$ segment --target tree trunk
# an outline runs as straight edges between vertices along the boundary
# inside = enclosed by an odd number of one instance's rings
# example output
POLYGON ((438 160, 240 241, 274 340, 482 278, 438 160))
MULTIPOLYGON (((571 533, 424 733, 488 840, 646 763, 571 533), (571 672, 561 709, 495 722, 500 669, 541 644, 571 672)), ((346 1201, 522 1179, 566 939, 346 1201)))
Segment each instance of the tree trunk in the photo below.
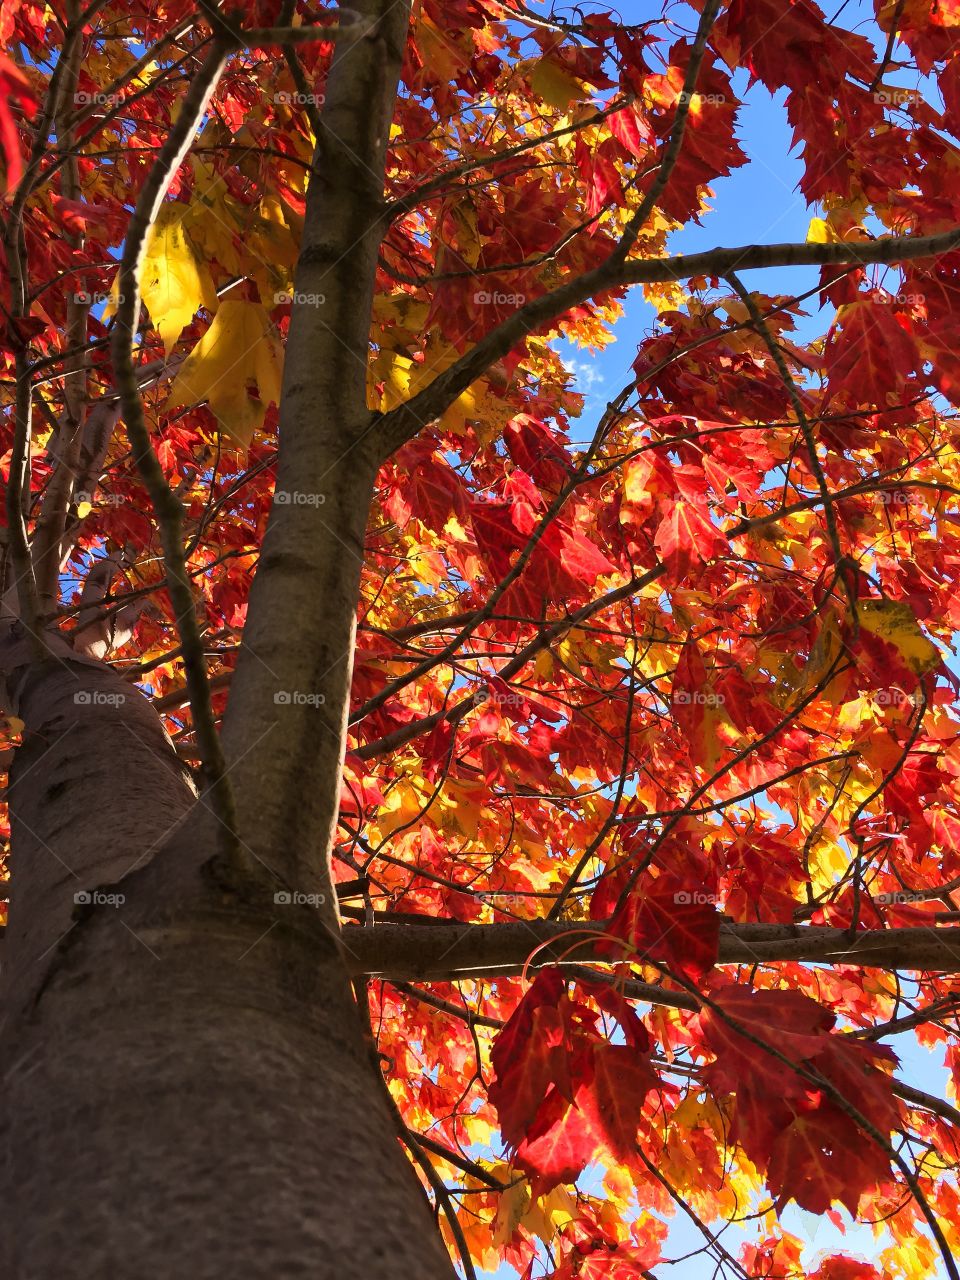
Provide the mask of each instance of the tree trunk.
POLYGON ((211 877, 207 811, 195 801, 155 714, 142 697, 108 668, 69 659, 16 666, 9 681, 28 735, 12 772, 11 809, 16 852, 4 982, 1 1273, 17 1280, 102 1276, 189 1277, 451 1277, 451 1268, 418 1182, 399 1145, 335 937, 310 907, 242 899, 211 877))

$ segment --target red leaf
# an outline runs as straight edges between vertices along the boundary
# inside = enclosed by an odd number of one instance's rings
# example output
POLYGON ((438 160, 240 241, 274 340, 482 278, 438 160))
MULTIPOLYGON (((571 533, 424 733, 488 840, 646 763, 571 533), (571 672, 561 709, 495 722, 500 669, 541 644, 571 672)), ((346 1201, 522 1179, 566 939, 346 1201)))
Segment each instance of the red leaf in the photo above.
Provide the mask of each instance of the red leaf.
POLYGON ((538 1197, 562 1182, 573 1182, 591 1160, 600 1138, 586 1112, 568 1100, 555 1088, 545 1100, 525 1139, 516 1150, 514 1162, 530 1176, 533 1194, 538 1197))
POLYGON ((16 119, 10 107, 11 101, 19 105, 30 120, 34 117, 38 105, 28 80, 20 69, 4 54, 0 53, 0 148, 4 154, 6 169, 6 191, 12 190, 19 181, 23 170, 16 119))
MULTIPOLYGON (((637 955, 661 961, 670 969, 698 981, 715 964, 718 956, 720 919, 711 895, 684 887, 675 877, 665 875, 644 890, 632 893, 629 899, 611 921, 607 931, 628 942, 637 955)), ((616 944, 610 943, 604 949, 613 955, 616 944)))
POLYGON ((855 1214, 861 1196, 890 1177, 890 1154, 816 1078, 822 1077, 885 1138, 899 1122, 899 1109, 892 1092, 892 1078, 878 1064, 896 1061, 890 1049, 861 1043, 833 1031, 834 1016, 796 990, 757 991, 731 986, 713 997, 718 1010, 706 1009, 698 1017, 706 1044, 718 1058, 704 1069, 704 1080, 718 1092, 735 1094, 732 1136, 763 1171, 779 1208, 791 1199, 812 1212, 824 1214, 837 1199, 855 1214))
POLYGON ((727 540, 705 515, 701 504, 694 504, 678 499, 658 526, 654 539, 655 545, 668 569, 677 578, 685 578, 693 566, 726 554, 728 547, 727 540))
POLYGON ((592 1118, 594 1129, 602 1134, 609 1149, 618 1160, 627 1161, 634 1155, 637 1131, 645 1098, 659 1083, 648 1058, 626 1045, 599 1043, 594 1048, 594 1089, 586 1094, 583 1105, 592 1118))
POLYGON ((879 291, 870 291, 842 311, 839 331, 828 345, 825 354, 831 392, 847 391, 855 404, 868 403, 885 407, 889 398, 900 398, 906 381, 919 364, 919 356, 913 339, 899 319, 890 299, 879 291))

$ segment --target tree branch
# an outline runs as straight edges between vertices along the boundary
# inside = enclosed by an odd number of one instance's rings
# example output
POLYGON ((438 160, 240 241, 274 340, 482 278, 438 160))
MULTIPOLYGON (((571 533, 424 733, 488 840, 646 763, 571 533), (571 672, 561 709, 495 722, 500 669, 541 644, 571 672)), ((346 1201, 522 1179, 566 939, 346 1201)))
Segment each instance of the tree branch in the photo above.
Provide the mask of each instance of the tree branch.
POLYGON ((166 139, 140 193, 128 229, 118 277, 118 306, 112 344, 115 380, 136 465, 150 497, 160 531, 169 596, 174 609, 203 776, 218 823, 218 842, 233 861, 239 858, 235 804, 214 719, 201 632, 185 557, 183 527, 184 506, 170 487, 150 439, 134 365, 133 344, 140 304, 139 278, 146 251, 148 235, 170 185, 189 148, 218 83, 230 46, 217 40, 184 99, 177 120, 166 139))
MULTIPOLYGON (((599 955, 597 945, 605 926, 602 922, 559 922, 536 920, 482 925, 453 922, 428 925, 384 924, 345 927, 343 937, 352 971, 399 981, 437 981, 504 976, 519 973, 534 951, 532 968, 559 963, 577 965, 596 959, 610 964, 611 955, 599 955)), ((960 926, 865 930, 852 937, 846 929, 821 926, 782 924, 740 924, 724 919, 721 925, 719 964, 800 962, 880 968, 890 970, 960 972, 960 926)))
POLYGON ((376 428, 381 457, 385 459, 441 414, 467 387, 534 330, 551 322, 572 308, 607 291, 630 285, 674 282, 698 275, 727 276, 732 272, 774 267, 884 264, 936 257, 960 247, 960 227, 932 236, 884 236, 871 241, 829 243, 793 243, 716 248, 695 254, 618 262, 614 255, 600 266, 525 304, 410 400, 381 416, 376 428))

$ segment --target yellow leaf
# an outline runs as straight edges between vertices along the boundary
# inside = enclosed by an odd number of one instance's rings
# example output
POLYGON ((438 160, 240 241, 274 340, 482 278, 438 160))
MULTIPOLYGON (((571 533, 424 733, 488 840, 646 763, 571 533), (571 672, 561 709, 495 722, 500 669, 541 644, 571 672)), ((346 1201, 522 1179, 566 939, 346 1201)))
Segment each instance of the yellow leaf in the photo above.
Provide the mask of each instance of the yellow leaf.
POLYGON ((648 504, 651 499, 649 484, 651 469, 648 459, 644 457, 630 459, 623 469, 622 473, 623 479, 624 497, 627 502, 640 505, 648 504))
POLYGON ((543 649, 537 656, 534 666, 535 672, 538 678, 542 680, 549 680, 553 674, 554 664, 552 656, 548 649, 543 649))
MULTIPOLYGON (((141 296, 153 323, 161 335, 167 356, 183 330, 201 306, 213 312, 217 307, 216 293, 207 267, 197 254, 182 224, 187 207, 184 203, 175 201, 163 204, 149 234, 139 280, 141 296)), ((111 296, 104 314, 115 312, 115 297, 111 296)))
POLYGON ((833 228, 826 220, 814 217, 810 222, 806 238, 808 243, 830 243, 839 239, 833 228))
POLYGON ((528 77, 528 81, 532 90, 549 104, 560 109, 564 109, 573 101, 582 99, 586 96, 584 84, 554 60, 548 57, 538 59, 528 77))
POLYGON ((407 826, 418 819, 422 812, 424 804, 415 787, 405 779, 396 784, 385 798, 377 817, 381 838, 385 839, 394 833, 399 828, 407 826))
POLYGON ((857 615, 860 628, 874 635, 895 647, 910 670, 917 675, 922 675, 930 671, 941 663, 941 655, 935 645, 926 637, 909 605, 902 601, 886 600, 862 600, 857 602, 857 615))
POLYGON ((577 1205, 565 1187, 559 1186, 548 1193, 531 1202, 522 1221, 523 1226, 546 1243, 552 1241, 557 1229, 574 1220, 577 1215, 577 1205))
POLYGON ((221 428, 243 447, 247 447, 255 431, 262 426, 268 402, 278 404, 280 399, 282 367, 282 349, 270 326, 266 312, 259 304, 245 301, 223 301, 209 329, 182 366, 173 384, 167 404, 168 409, 207 401, 220 422, 221 428))
POLYGON ((738 299, 725 299, 723 305, 723 309, 731 321, 738 324, 746 324, 750 319, 750 310, 738 299))
POLYGON ((461 258, 472 267, 476 267, 479 260, 481 245, 478 229, 478 216, 476 208, 471 201, 460 198, 450 203, 447 211, 457 229, 457 250, 461 258))
POLYGON ((499 1198, 499 1205, 493 1228, 493 1243, 496 1248, 501 1249, 509 1243, 521 1223, 530 1201, 530 1188, 524 1179, 505 1189, 499 1198))

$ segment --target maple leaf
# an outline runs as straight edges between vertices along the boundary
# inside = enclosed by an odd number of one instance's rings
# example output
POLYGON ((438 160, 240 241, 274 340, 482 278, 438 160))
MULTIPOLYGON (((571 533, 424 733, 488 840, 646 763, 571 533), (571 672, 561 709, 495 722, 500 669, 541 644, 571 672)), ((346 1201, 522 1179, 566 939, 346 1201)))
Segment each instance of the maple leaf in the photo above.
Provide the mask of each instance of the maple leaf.
POLYGON ((889 1155, 843 1114, 829 1107, 821 1107, 809 1113, 797 1115, 778 1135, 772 1145, 767 1173, 768 1186, 777 1195, 776 1204, 779 1209, 792 1198, 802 1208, 821 1215, 828 1211, 833 1201, 838 1200, 855 1216, 862 1194, 890 1177, 889 1155))
POLYGON ((940 651, 925 635, 908 603, 904 601, 863 599, 856 603, 858 632, 857 645, 858 657, 869 673, 881 683, 887 685, 899 677, 913 684, 917 676, 925 675, 939 666, 942 660, 940 651))
MULTIPOLYGON (((686 975, 695 981, 701 979, 715 963, 718 955, 720 918, 711 896, 698 889, 689 889, 681 879, 665 874, 656 880, 637 886, 606 927, 609 934, 628 943, 628 954, 663 962, 670 970, 686 975)), ((600 944, 600 950, 607 954, 624 956, 624 949, 611 941, 600 944)))
POLYGON ((831 391, 846 392, 852 403, 871 403, 883 407, 891 399, 902 394, 905 383, 918 365, 919 355, 906 318, 892 304, 894 300, 878 291, 873 291, 841 309, 838 331, 826 349, 826 364, 831 391))
POLYGON ((589 1083, 582 1082, 572 1103, 557 1089, 553 1089, 542 1104, 515 1153, 514 1162, 529 1175, 534 1195, 540 1195, 563 1182, 574 1182, 592 1158, 602 1137, 586 1110, 578 1105, 580 1095, 588 1093, 589 1083))
POLYGON ((781 1206, 791 1199, 812 1212, 823 1213, 838 1199, 854 1214, 862 1195, 890 1177, 890 1153, 859 1125, 856 1119, 817 1084, 817 1076, 825 1078, 884 1136, 899 1122, 891 1079, 881 1066, 896 1061, 890 1049, 862 1043, 831 1031, 835 1018, 815 1002, 793 990, 774 991, 729 987, 716 992, 713 1008, 705 1008, 698 1017, 705 1043, 717 1057, 704 1071, 704 1078, 716 1091, 736 1096, 732 1133, 753 1161, 766 1171, 768 1185, 781 1206))
MULTIPOLYGON (((188 206, 180 202, 166 202, 161 207, 148 237, 139 277, 139 287, 143 301, 164 342, 164 349, 168 356, 184 328, 193 318, 201 306, 213 313, 217 308, 217 295, 208 269, 191 243, 184 224, 188 206)), ((115 288, 105 308, 106 317, 116 310, 116 293, 115 288)))
POLYGON ((635 1152, 637 1130, 647 1094, 656 1088, 660 1082, 647 1057, 638 1053, 633 1046, 600 1043, 594 1047, 592 1088, 586 1091, 581 1103, 593 1122, 593 1132, 602 1134, 604 1143, 618 1160, 629 1161, 635 1152))
POLYGON ((727 539, 709 519, 701 506, 679 499, 673 503, 656 530, 654 544, 674 578, 682 579, 688 576, 694 566, 724 555, 728 552, 727 539))
POLYGON ((280 402, 282 349, 272 331, 266 312, 258 304, 242 301, 223 301, 208 330, 180 368, 167 400, 167 410, 204 401, 208 402, 224 431, 245 448, 264 421, 267 404, 280 402))
MULTIPOLYGON (((516 1065, 527 1055, 536 1012, 542 1008, 556 1009, 564 993, 565 985, 559 968, 547 967, 540 971, 512 1014, 510 1019, 498 1035, 491 1053, 491 1059, 496 1075, 492 1100, 499 1096, 507 1107, 514 1105, 511 1100, 512 1087, 506 1083, 516 1070, 516 1065)), ((514 1124, 508 1119, 506 1135, 510 1141, 513 1132, 522 1130, 530 1117, 527 1113, 529 1109, 525 1103, 520 1108, 522 1118, 514 1124)), ((532 1110, 535 1112, 541 1098, 537 1098, 532 1110)))

